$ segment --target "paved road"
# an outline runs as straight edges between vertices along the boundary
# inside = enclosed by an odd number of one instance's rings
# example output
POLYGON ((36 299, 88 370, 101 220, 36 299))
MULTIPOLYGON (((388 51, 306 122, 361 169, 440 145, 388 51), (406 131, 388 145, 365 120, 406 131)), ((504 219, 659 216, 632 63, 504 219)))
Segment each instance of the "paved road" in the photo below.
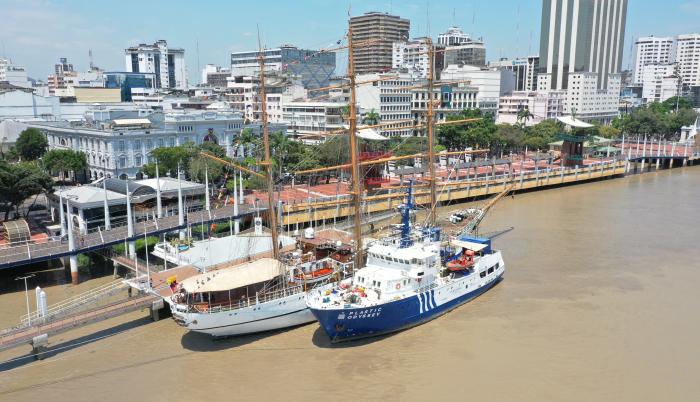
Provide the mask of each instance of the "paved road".
MULTIPOLYGON (((75 232, 76 251, 70 253, 67 240, 59 241, 48 240, 44 242, 1 248, 0 253, 0 269, 22 265, 100 249, 117 244, 129 239, 126 226, 120 226, 104 232, 95 232, 84 235, 75 232)), ((131 239, 137 239, 144 235, 144 230, 150 235, 159 234, 181 228, 178 222, 178 215, 160 218, 156 220, 146 221, 145 226, 143 222, 137 222, 134 226, 134 235, 131 239)), ((187 218, 191 224, 202 222, 206 223, 233 218, 233 206, 225 206, 217 209, 212 209, 209 213, 205 211, 189 212, 187 218)), ((238 217, 240 217, 253 213, 254 209, 248 205, 240 205, 238 217)))

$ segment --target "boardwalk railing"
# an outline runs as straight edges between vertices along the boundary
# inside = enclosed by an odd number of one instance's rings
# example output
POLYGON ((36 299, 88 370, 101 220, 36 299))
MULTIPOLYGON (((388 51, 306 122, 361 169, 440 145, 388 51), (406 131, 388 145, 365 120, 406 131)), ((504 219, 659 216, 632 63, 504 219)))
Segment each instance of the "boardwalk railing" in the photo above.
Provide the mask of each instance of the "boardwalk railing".
MULTIPOLYGON (((75 229, 75 250, 69 250, 68 243, 65 239, 55 239, 10 246, 0 247, 0 268, 61 257, 95 250, 130 240, 136 240, 144 235, 144 231, 148 234, 155 234, 184 229, 186 225, 180 225, 178 216, 174 215, 140 223, 134 225, 134 235, 129 238, 127 227, 123 226, 115 227, 108 231, 100 230, 82 235, 75 229)), ((186 218, 189 223, 207 223, 215 221, 234 218, 234 206, 225 206, 209 211, 199 211, 188 214, 186 218)), ((238 216, 244 215, 253 211, 252 207, 243 204, 238 216)))

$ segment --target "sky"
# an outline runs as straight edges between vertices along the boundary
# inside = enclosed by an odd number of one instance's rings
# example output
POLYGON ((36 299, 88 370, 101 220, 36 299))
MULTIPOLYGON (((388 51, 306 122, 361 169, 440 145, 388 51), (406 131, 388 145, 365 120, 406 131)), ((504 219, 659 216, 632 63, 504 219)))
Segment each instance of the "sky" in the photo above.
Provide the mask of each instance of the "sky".
MULTIPOLYGON (((453 25, 460 26, 465 32, 484 39, 487 50, 487 60, 538 54, 542 0, 296 0, 228 1, 138 0, 0 0, 0 55, 26 67, 30 77, 45 80, 60 57, 67 57, 79 71, 87 70, 89 63, 88 51, 92 49, 94 64, 104 69, 123 71, 125 67, 123 51, 128 46, 165 39, 171 47, 184 47, 190 84, 198 84, 201 76, 200 69, 209 63, 229 67, 231 51, 257 50, 258 27, 265 48, 288 44, 311 49, 327 47, 341 39, 347 26, 348 6, 354 16, 370 11, 388 12, 411 20, 411 37, 437 35, 453 25)), ((632 62, 631 54, 634 38, 641 36, 672 36, 700 31, 700 0, 629 0, 623 66, 628 69, 632 62)))

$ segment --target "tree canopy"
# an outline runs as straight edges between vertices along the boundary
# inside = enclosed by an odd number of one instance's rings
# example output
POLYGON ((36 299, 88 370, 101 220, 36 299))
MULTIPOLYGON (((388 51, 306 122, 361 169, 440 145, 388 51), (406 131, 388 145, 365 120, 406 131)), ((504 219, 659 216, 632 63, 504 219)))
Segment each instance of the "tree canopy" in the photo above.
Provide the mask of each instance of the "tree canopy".
POLYGON ((630 113, 613 120, 612 126, 616 129, 626 133, 654 136, 659 135, 665 138, 670 139, 680 132, 681 127, 692 124, 698 115, 692 107, 692 103, 688 100, 684 98, 678 98, 678 112, 676 112, 676 97, 672 97, 663 102, 652 102, 642 107, 636 109, 630 113))
POLYGON ((44 155, 48 147, 48 142, 44 134, 39 130, 35 128, 27 128, 21 132, 15 145, 15 149, 18 155, 24 160, 35 160, 44 155))
POLYGON ((44 165, 50 172, 59 172, 70 171, 74 174, 85 169, 87 165, 86 155, 81 152, 68 149, 52 149, 45 153, 42 159, 44 165))
POLYGON ((10 209, 14 209, 17 214, 19 214, 19 208, 26 199, 32 196, 51 191, 54 183, 52 177, 47 173, 36 163, 26 161, 12 164, 0 159, 0 201, 5 202, 5 218, 6 220, 10 209))

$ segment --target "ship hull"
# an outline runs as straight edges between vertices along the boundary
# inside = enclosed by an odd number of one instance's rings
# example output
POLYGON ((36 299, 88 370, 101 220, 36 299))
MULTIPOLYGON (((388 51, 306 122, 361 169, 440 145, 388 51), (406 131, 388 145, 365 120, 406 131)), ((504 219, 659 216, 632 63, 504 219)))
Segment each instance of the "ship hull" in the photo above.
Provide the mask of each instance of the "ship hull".
POLYGON ((472 300, 489 290, 502 279, 503 272, 502 267, 499 273, 486 279, 483 284, 468 290, 469 281, 456 281, 447 285, 439 286, 414 296, 384 303, 369 307, 328 309, 311 307, 311 311, 333 343, 346 341, 382 335, 403 330, 430 321, 472 300), (467 285, 467 289, 462 288, 467 285))
POLYGON ((305 303, 305 293, 298 293, 267 302, 226 311, 201 313, 195 312, 186 312, 178 311, 178 305, 172 305, 173 318, 177 323, 191 331, 208 334, 217 337, 235 336, 277 330, 302 325, 316 320, 305 303))

